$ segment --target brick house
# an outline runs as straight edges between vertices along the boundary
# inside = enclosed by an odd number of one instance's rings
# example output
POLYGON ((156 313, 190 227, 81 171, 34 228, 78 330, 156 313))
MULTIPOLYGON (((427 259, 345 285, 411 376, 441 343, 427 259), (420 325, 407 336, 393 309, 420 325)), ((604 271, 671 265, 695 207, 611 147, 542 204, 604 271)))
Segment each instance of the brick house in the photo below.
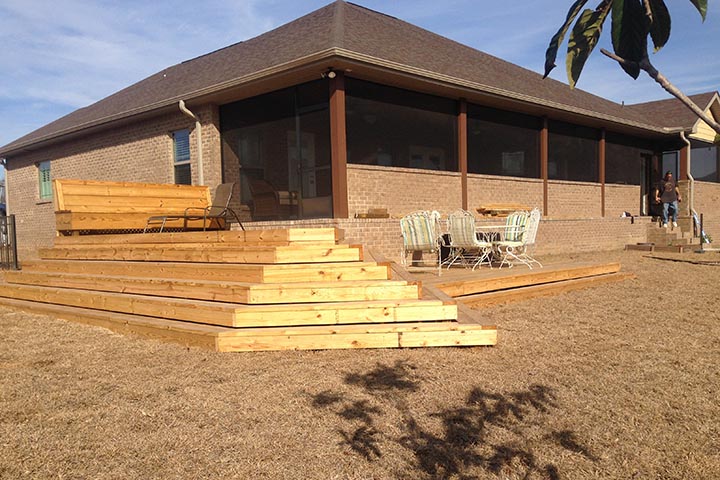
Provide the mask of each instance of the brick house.
MULTIPOLYGON (((50 178, 65 178, 216 185, 224 181, 237 181, 236 207, 249 226, 334 225, 346 230, 346 237, 373 245, 396 259, 401 245, 396 217, 417 209, 434 209, 446 213, 459 208, 472 209, 483 203, 512 202, 541 207, 544 217, 537 243, 541 252, 618 248, 629 242, 646 240, 647 221, 631 223, 620 214, 649 215, 648 195, 661 171, 675 168, 685 190, 693 190, 694 207, 706 214, 707 230, 720 232, 718 154, 707 128, 674 100, 624 106, 568 86, 381 13, 340 0, 260 36, 165 69, 88 107, 82 108, 0 148, 7 165, 8 210, 17 216, 19 244, 26 253, 51 242, 55 234, 50 178), (375 207, 386 208, 394 219, 367 219, 354 217, 375 207), (681 137, 682 131, 691 139, 688 146, 681 137), (690 158, 701 157, 701 166, 690 158)), ((715 92, 693 97, 712 115, 720 120, 720 102, 715 92)))

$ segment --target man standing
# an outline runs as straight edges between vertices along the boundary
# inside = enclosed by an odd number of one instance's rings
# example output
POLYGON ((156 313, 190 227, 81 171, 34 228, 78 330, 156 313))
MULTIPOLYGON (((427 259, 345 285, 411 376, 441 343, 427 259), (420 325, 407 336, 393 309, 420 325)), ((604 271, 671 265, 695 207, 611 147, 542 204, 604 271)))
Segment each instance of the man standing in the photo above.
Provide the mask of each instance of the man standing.
POLYGON ((667 171, 655 191, 655 202, 658 203, 662 202, 663 206, 663 227, 668 227, 668 217, 669 209, 672 208, 672 224, 675 229, 677 226, 677 217, 679 208, 678 203, 682 201, 682 200, 679 190, 671 172, 667 171))

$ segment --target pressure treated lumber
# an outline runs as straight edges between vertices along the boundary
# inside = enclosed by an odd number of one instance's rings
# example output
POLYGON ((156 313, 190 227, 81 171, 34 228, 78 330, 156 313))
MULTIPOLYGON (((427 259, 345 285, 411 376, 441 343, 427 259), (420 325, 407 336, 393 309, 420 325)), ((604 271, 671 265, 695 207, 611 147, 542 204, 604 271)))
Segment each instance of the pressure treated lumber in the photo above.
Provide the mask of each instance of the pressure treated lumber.
MULTIPOLYGON (((175 211, 171 209, 150 209, 144 212, 126 212, 122 213, 100 212, 77 213, 73 212, 55 212, 56 228, 59 232, 84 231, 143 230, 149 217, 163 215, 180 215, 185 211, 175 211)), ((168 219, 164 228, 183 228, 185 224, 183 219, 168 219)), ((203 229, 203 220, 189 220, 186 228, 203 229)), ((219 228, 216 221, 207 228, 219 228)))
POLYGON ((275 335, 268 328, 258 336, 230 334, 222 337, 218 340, 219 351, 305 350, 318 349, 339 349, 417 347, 464 346, 496 345, 497 340, 497 330, 475 325, 461 325, 455 322, 440 322, 427 324, 414 324, 380 325, 370 328, 360 325, 344 325, 336 327, 331 331, 324 332, 312 327, 305 327, 294 332, 275 335))
POLYGON ((50 259, 146 261, 195 262, 228 263, 273 264, 302 263, 362 261, 362 250, 359 246, 337 245, 331 247, 301 246, 271 247, 254 246, 242 247, 231 247, 215 246, 204 250, 181 245, 141 247, 131 245, 114 247, 103 246, 65 247, 42 248, 38 251, 41 259, 50 259))
POLYGON ((531 270, 521 268, 505 269, 498 269, 492 272, 486 272, 482 275, 470 275, 460 276, 459 280, 433 282, 433 285, 453 297, 458 297, 500 290, 513 289, 526 286, 565 281, 573 279, 616 273, 620 270, 620 263, 609 263, 603 264, 563 265, 552 267, 539 268, 531 270))
POLYGON ((233 327, 254 327, 312 325, 332 325, 337 324, 453 320, 457 319, 457 307, 453 305, 423 300, 370 301, 356 302, 269 305, 243 305, 228 303, 106 292, 88 291, 76 289, 7 284, 0 285, 0 296, 9 298, 100 310, 233 327))
POLYGON ((482 345, 495 345, 497 340, 496 331, 487 327, 459 325, 455 322, 410 322, 389 324, 292 327, 246 328, 234 328, 206 325, 140 316, 24 301, 0 297, 0 305, 15 309, 52 316, 70 321, 103 327, 122 334, 133 334, 194 347, 225 352, 281 350, 353 348, 380 348, 434 346, 482 345))
MULTIPOLYGON (((113 182, 88 180, 54 179, 53 184, 57 231, 63 232, 141 229, 145 227, 148 217, 158 215, 174 215, 183 214, 188 207, 204 209, 212 203, 208 186, 196 186, 165 184, 151 184, 127 182, 113 182)), ((189 222, 190 228, 203 228, 203 220, 189 222)), ((167 227, 183 227, 183 221, 169 221, 167 227)))
POLYGON ((56 260, 30 260, 23 262, 23 272, 72 273, 79 274, 183 279, 203 281, 228 281, 264 283, 320 282, 364 280, 389 280, 388 265, 371 262, 359 262, 261 265, 248 264, 168 262, 56 260))
POLYGON ((200 243, 236 244, 243 243, 259 245, 264 244, 268 245, 283 244, 291 245, 297 243, 303 244, 310 243, 317 246, 321 245, 334 244, 341 238, 342 232, 335 228, 292 228, 286 229, 229 230, 186 232, 175 232, 95 235, 65 236, 57 237, 54 242, 55 246, 88 245, 118 245, 144 243, 165 244, 200 243))
POLYGON ((246 304, 270 304, 331 302, 377 300, 405 300, 418 299, 420 294, 418 283, 410 284, 404 281, 353 281, 335 282, 324 284, 315 282, 309 283, 259 284, 243 282, 223 282, 123 276, 103 276, 63 273, 37 273, 25 271, 8 271, 3 275, 8 283, 49 287, 70 288, 85 290, 205 300, 246 304))
POLYGON ((524 300, 544 296, 555 295, 567 292, 619 281, 635 278, 635 275, 631 273, 619 272, 609 274, 575 279, 559 282, 514 288, 513 289, 491 292, 474 295, 459 297, 458 300, 465 304, 474 308, 488 306, 497 304, 524 300))

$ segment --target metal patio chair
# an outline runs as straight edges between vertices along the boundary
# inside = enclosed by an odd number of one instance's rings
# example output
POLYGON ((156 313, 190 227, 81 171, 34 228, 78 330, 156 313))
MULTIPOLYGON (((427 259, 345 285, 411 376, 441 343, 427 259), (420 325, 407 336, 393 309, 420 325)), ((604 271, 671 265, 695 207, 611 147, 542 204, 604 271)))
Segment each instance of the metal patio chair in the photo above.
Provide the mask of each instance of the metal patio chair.
POLYGON ((477 234, 475 220, 474 216, 470 212, 463 210, 458 210, 448 215, 448 227, 450 243, 450 255, 446 261, 448 268, 459 262, 466 267, 471 267, 473 270, 483 263, 487 263, 492 268, 493 243, 479 240, 477 234))
POLYGON ((419 211, 404 216, 400 221, 403 244, 401 260, 403 266, 407 267, 407 255, 416 251, 432 253, 437 256, 438 276, 441 272, 441 248, 442 242, 440 224, 440 214, 436 211, 419 211))
POLYGON ((534 263, 542 268, 542 264, 536 260, 530 255, 528 250, 534 245, 541 215, 539 210, 536 208, 529 213, 524 211, 513 212, 507 219, 505 228, 499 241, 494 242, 494 248, 501 258, 500 269, 505 265, 511 267, 516 263, 521 263, 527 265, 531 270, 534 263))

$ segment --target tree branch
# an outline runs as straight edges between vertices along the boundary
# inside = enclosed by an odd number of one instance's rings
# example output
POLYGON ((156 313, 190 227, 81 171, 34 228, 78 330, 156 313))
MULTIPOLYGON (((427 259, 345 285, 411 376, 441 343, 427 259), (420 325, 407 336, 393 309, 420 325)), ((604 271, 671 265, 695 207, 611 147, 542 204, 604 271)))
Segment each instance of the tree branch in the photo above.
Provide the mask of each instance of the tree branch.
POLYGON ((603 54, 623 65, 638 65, 640 69, 644 71, 664 89, 679 100, 696 115, 705 122, 720 136, 720 124, 709 116, 688 97, 676 87, 662 74, 654 67, 646 56, 639 62, 629 61, 610 52, 604 49, 600 49, 603 54))

